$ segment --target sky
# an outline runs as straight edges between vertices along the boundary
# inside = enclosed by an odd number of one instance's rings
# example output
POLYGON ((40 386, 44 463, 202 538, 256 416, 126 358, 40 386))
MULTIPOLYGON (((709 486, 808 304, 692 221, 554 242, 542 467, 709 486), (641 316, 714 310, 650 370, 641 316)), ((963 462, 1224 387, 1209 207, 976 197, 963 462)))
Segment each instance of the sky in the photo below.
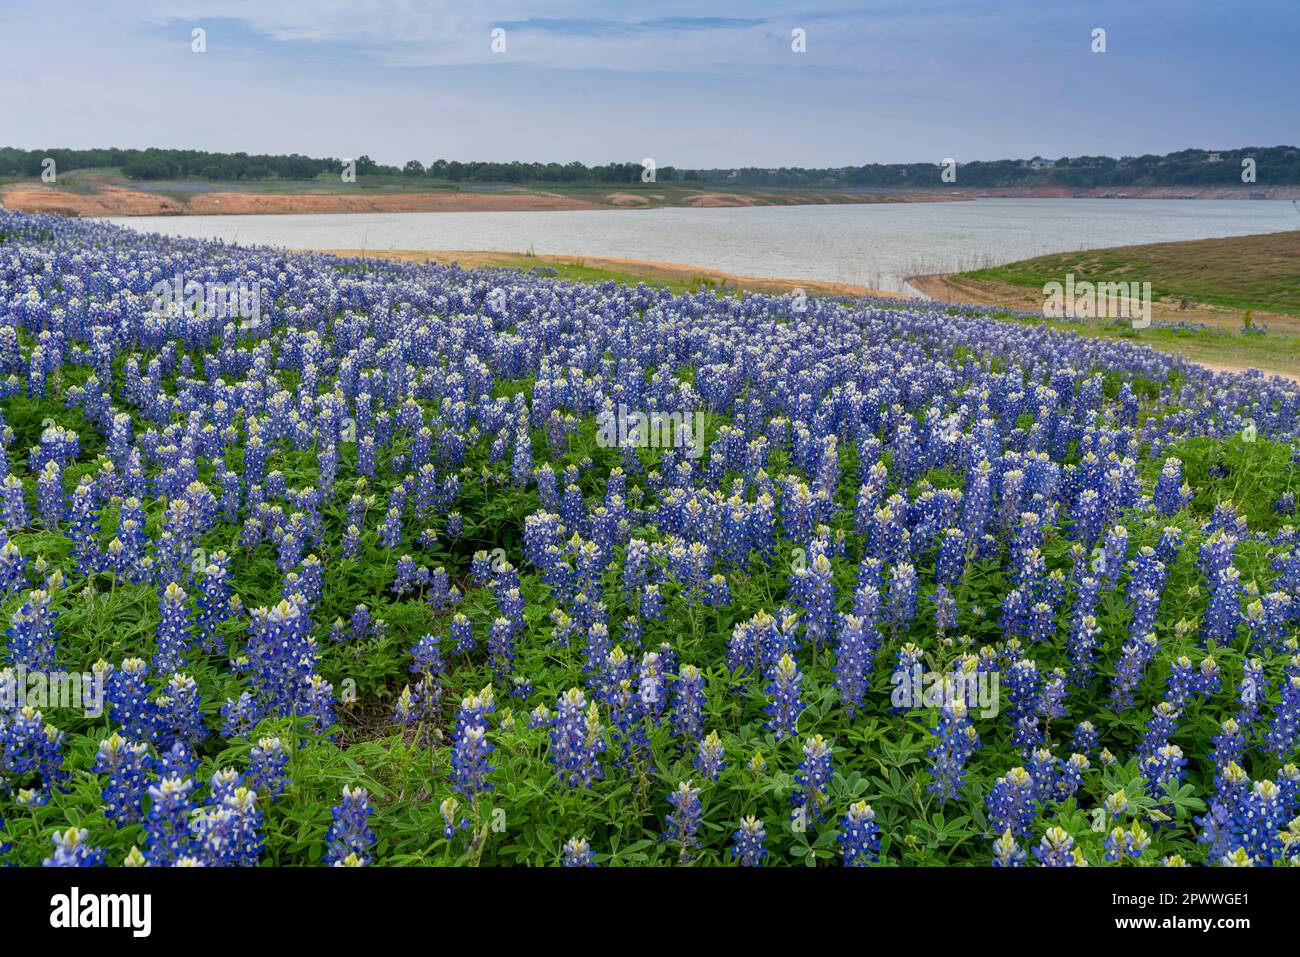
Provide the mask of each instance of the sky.
POLYGON ((418 160, 642 161, 687 168, 861 165, 867 163, 1163 153, 1190 147, 1217 149, 1300 144, 1300 1, 1164 0, 816 0, 535 2, 484 0, 167 0, 0 0, 0 144, 25 148, 156 147, 371 158, 395 165, 418 160), (1105 52, 1094 52, 1097 29, 1104 30, 1105 52), (195 52, 194 30, 203 30, 204 52, 195 52))

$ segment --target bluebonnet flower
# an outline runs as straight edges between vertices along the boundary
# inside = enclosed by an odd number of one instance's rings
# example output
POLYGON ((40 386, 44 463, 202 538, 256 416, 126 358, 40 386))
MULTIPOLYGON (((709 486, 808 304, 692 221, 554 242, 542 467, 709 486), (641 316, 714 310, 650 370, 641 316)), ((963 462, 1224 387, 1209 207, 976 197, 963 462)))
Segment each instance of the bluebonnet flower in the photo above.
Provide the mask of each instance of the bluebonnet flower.
POLYGON ((643 617, 652 620, 662 620, 664 615, 663 599, 657 584, 647 584, 641 589, 640 606, 640 612, 643 617))
POLYGON ((820 821, 824 819, 823 810, 828 800, 828 789, 833 772, 832 749, 821 734, 817 734, 806 740, 802 749, 803 757, 795 777, 796 789, 790 797, 794 807, 792 818, 796 823, 807 827, 814 820, 820 821))
POLYGON ((1066 674, 1063 670, 1058 668, 1044 675, 1036 706, 1038 717, 1046 722, 1066 716, 1064 700, 1068 694, 1066 674))
MULTIPOLYGON (((1183 779, 1187 762, 1180 747, 1173 744, 1165 744, 1140 762, 1141 769, 1147 781, 1149 794, 1158 799, 1164 799, 1167 789, 1176 788, 1183 779)), ((1171 820, 1173 808, 1166 801, 1156 805, 1171 820)))
POLYGON ((573 837, 564 844, 562 866, 567 867, 594 867, 594 854, 587 839, 583 837, 573 837))
POLYGON ((56 849, 54 855, 42 861, 44 867, 100 867, 105 865, 105 852, 90 846, 87 842, 90 833, 84 828, 71 827, 62 832, 57 832, 51 837, 56 849))
POLYGON ((200 708, 200 696, 197 684, 193 678, 184 674, 172 674, 165 691, 154 700, 155 739, 161 749, 168 749, 178 741, 189 747, 195 747, 205 740, 207 735, 200 708))
POLYGON ((363 603, 358 603, 354 608, 349 620, 349 636, 351 640, 361 641, 376 635, 378 631, 375 620, 368 606, 363 603))
POLYGON ((257 865, 265 844, 261 832, 263 816, 257 805, 257 793, 245 787, 234 787, 211 806, 198 810, 191 825, 195 836, 194 857, 205 866, 234 867, 249 867, 257 865))
POLYGON ((1143 853, 1150 845, 1150 837, 1136 819, 1127 830, 1121 827, 1114 827, 1103 841, 1103 846, 1106 851, 1105 858, 1108 862, 1116 863, 1127 857, 1134 860, 1140 859, 1143 853))
POLYGON ((1253 657, 1243 663, 1243 677, 1239 686, 1238 697, 1239 708, 1235 715, 1236 719, 1247 730, 1257 719, 1259 712, 1259 704, 1269 687, 1265 677, 1263 660, 1253 657))
POLYGON ((795 733, 798 719, 804 708, 800 695, 803 677, 790 655, 786 652, 773 670, 767 689, 770 700, 764 711, 769 716, 766 726, 779 739, 795 733))
POLYGON ((147 790, 152 802, 145 820, 145 835, 149 861, 155 866, 172 866, 180 859, 189 856, 193 853, 193 839, 189 824, 191 813, 194 807, 190 797, 195 784, 187 778, 171 775, 163 778, 147 790))
POLYGON ((896 712, 923 705, 923 678, 920 664, 922 653, 919 647, 909 642, 899 649, 897 661, 891 675, 891 684, 894 690, 891 696, 892 709, 896 712))
POLYGON ((105 685, 105 695, 110 705, 109 716, 128 740, 152 743, 156 735, 156 719, 157 706, 149 697, 148 665, 140 658, 126 658, 116 670, 103 662, 98 667, 106 674, 105 685))
POLYGON ((1034 848, 1034 853, 1042 867, 1067 867, 1082 866, 1086 864, 1081 850, 1075 847, 1074 838, 1060 826, 1049 827, 1038 847, 1034 848))
POLYGON ((663 840, 677 847, 679 861, 684 864, 692 860, 692 850, 700 845, 697 833, 702 821, 703 812, 698 789, 692 787, 689 780, 681 783, 676 790, 669 794, 668 800, 673 810, 664 817, 665 829, 663 840))
POLYGON ((58 462, 52 460, 46 462, 42 468, 38 480, 38 503, 43 525, 50 531, 56 531, 66 512, 65 497, 62 486, 62 472, 58 462))
POLYGON ((1037 712, 1042 686, 1042 679, 1034 659, 1022 658, 1013 663, 1003 674, 1002 683, 1006 685, 1009 699, 1008 718, 1013 727, 1013 742, 1025 753, 1030 752, 1042 739, 1042 732, 1037 721, 1037 712))
POLYGON ((1000 834, 1009 830, 1015 838, 1028 836, 1031 825, 1037 813, 1038 805, 1035 796, 1035 781, 1024 767, 1019 767, 998 778, 986 799, 989 821, 995 833, 1000 834))
MULTIPOLYGON (((684 665, 673 687, 673 724, 675 733, 685 742, 698 739, 702 729, 703 709, 705 702, 704 677, 699 668, 693 665, 684 665)), ((644 681, 642 687, 643 692, 645 688, 644 681)))
POLYGON ((248 786, 257 793, 269 797, 274 803, 288 784, 287 769, 289 755, 280 738, 268 736, 260 738, 250 752, 247 776, 248 786))
POLYGON ((439 810, 444 822, 443 837, 449 841, 454 837, 457 830, 470 828, 473 824, 468 818, 462 815, 458 818, 459 811, 461 806, 460 802, 455 797, 449 797, 440 804, 439 810))
POLYGON ((906 634, 915 618, 917 603, 917 577, 915 567, 909 563, 903 562, 894 566, 889 590, 888 617, 891 628, 896 636, 906 634))
POLYGON ((877 863, 879 859, 880 843, 879 826, 876 822, 874 810, 864 801, 859 801, 850 805, 847 811, 841 818, 841 832, 837 838, 841 846, 843 865, 851 867, 859 867, 877 863))
POLYGON ((440 652, 440 637, 430 634, 426 634, 419 639, 416 644, 409 651, 413 658, 413 662, 409 669, 412 673, 436 675, 444 672, 446 667, 440 652))
POLYGON ((453 617, 450 627, 450 637, 454 644, 454 650, 456 654, 468 655, 473 653, 475 645, 472 622, 463 614, 458 612, 453 617))
POLYGON ((955 599, 944 585, 937 585, 932 597, 935 609, 934 625, 937 637, 942 640, 949 631, 954 628, 957 622, 957 607, 955 599))
POLYGON ((152 763, 148 744, 130 742, 115 732, 99 744, 95 763, 92 769, 95 773, 109 774, 102 794, 105 815, 120 827, 139 820, 143 813, 143 801, 148 789, 147 776, 150 772, 152 763))
POLYGON ((516 628, 510 619, 500 616, 495 618, 489 630, 489 636, 487 645, 491 664, 497 676, 503 680, 511 673, 515 656, 514 639, 516 628))
POLYGON ((457 715, 451 757, 453 788, 472 801, 480 792, 491 790, 493 785, 486 780, 495 767, 488 762, 494 746, 487 741, 488 717, 496 709, 490 684, 479 693, 463 699, 457 715))
POLYGON ((226 737, 247 737, 251 735, 261 716, 259 709, 251 693, 243 690, 238 699, 228 699, 219 709, 223 720, 222 735, 226 737))
POLYGON ((603 776, 603 769, 599 758, 604 748, 597 706, 593 701, 589 706, 581 689, 575 687, 561 695, 557 701, 557 713, 550 730, 551 746, 550 758, 556 773, 565 784, 571 787, 586 787, 603 776))
POLYGON ((1246 622, 1250 629, 1252 650, 1263 652, 1270 650, 1284 653, 1288 634, 1288 623, 1296 618, 1297 601, 1284 591, 1273 591, 1250 603, 1246 610, 1246 622))
POLYGON ((1155 487, 1154 498, 1156 508, 1164 514, 1172 514, 1187 506, 1192 499, 1192 488, 1182 480, 1182 462, 1174 457, 1168 457, 1165 462, 1155 487))
POLYGON ((43 589, 33 589, 28 594, 25 602, 13 613, 10 626, 7 630, 8 642, 5 651, 5 658, 16 665, 23 665, 30 672, 39 672, 51 670, 54 664, 59 635, 54 626, 58 613, 51 606, 51 595, 43 589))
POLYGON ((1240 581, 1241 576, 1239 570, 1230 565, 1218 572, 1211 582, 1211 598, 1204 617, 1203 630, 1206 637, 1219 645, 1229 644, 1235 637, 1239 626, 1244 620, 1240 603, 1243 590, 1240 581))
POLYGON ((1059 802, 1072 798, 1082 784, 1083 774, 1090 766, 1090 762, 1087 756, 1076 752, 1068 758, 1059 762, 1059 772, 1054 799, 1059 802))
POLYGON ((0 595, 7 595, 22 590, 29 584, 27 576, 27 561, 15 543, 6 540, 0 548, 0 595))
POLYGON ((969 710, 963 698, 946 696, 941 709, 939 722, 933 733, 937 741, 927 752, 933 761, 931 782, 926 789, 939 797, 941 802, 956 798, 964 782, 967 761, 979 745, 979 737, 972 724, 969 710))
POLYGON ((1010 867, 1017 867, 1022 866, 1027 856, 1025 852, 1021 849, 1009 827, 1001 835, 994 843, 993 854, 993 866, 1010 867))
POLYGON ((1111 700, 1116 710, 1125 710, 1132 706, 1132 694, 1144 676, 1146 667, 1154 658, 1158 650, 1158 641, 1155 633, 1149 633, 1141 638, 1125 642, 1122 649, 1122 656, 1116 668, 1116 674, 1112 683, 1111 700))
POLYGON ((0 504, 0 520, 7 531, 14 531, 26 528, 29 524, 30 520, 24 498, 24 491, 22 481, 12 474, 5 477, 2 490, 2 504, 0 504))
POLYGON ((1100 571, 1102 584, 1108 587, 1114 585, 1123 568, 1129 537, 1127 528, 1122 525, 1115 525, 1106 533, 1099 571, 1100 571))
POLYGON ((1283 849, 1283 835, 1290 813, 1283 800, 1281 789, 1271 779, 1256 782, 1235 806, 1232 820, 1233 850, 1243 849, 1256 866, 1271 866, 1279 862, 1283 849))
POLYGON ((1138 749, 1139 758, 1143 761, 1151 757, 1162 747, 1167 744, 1177 729, 1181 711, 1169 701, 1163 701, 1152 709, 1153 716, 1146 724, 1146 731, 1138 749))
POLYGON ((740 825, 733 835, 731 854, 733 858, 740 866, 751 867, 761 866, 767 855, 765 826, 762 821, 752 816, 746 816, 740 821, 740 825))
POLYGON ((949 587, 955 586, 964 572, 969 547, 966 534, 959 528, 954 527, 945 529, 940 538, 940 544, 936 564, 935 577, 936 583, 949 587))
POLYGON ((724 749, 718 733, 714 729, 700 743, 698 752, 693 763, 694 767, 710 780, 716 780, 721 772, 727 766, 724 757, 724 749))
POLYGON ((854 615, 840 615, 837 636, 835 671, 835 680, 846 715, 852 719, 863 700, 881 638, 873 621, 854 615))
POLYGON ((327 849, 324 859, 326 864, 337 866, 343 865, 348 858, 353 856, 363 864, 370 863, 369 852, 377 840, 368 822, 373 810, 369 804, 369 794, 365 788, 345 785, 342 792, 342 802, 332 809, 333 822, 326 837, 327 849))
POLYGON ((1280 686, 1280 699, 1265 737, 1264 750, 1276 757, 1283 760, 1295 754, 1297 737, 1300 733, 1300 655, 1295 655, 1285 669, 1280 686))
POLYGON ((224 550, 211 553, 209 563, 204 567, 200 581, 197 602, 198 613, 196 622, 199 644, 206 653, 221 653, 225 651, 225 641, 219 630, 220 626, 231 618, 236 610, 232 587, 230 583, 229 556, 224 550))
POLYGON ((271 608, 254 608, 248 637, 242 655, 233 662, 236 672, 244 674, 254 691, 255 706, 258 714, 272 713, 286 715, 296 713, 314 716, 319 728, 329 723, 332 689, 315 674, 319 648, 311 634, 311 619, 296 601, 282 600, 271 608))
POLYGON ((716 608, 721 608, 729 604, 731 600, 730 589, 725 576, 719 573, 711 576, 705 583, 703 587, 704 591, 703 600, 706 605, 716 608))
POLYGON ((806 630, 816 649, 820 650, 822 642, 829 637, 834 618, 835 595, 832 566, 826 554, 816 553, 807 567, 797 568, 791 578, 791 596, 804 608, 806 630))
POLYGON ((1072 745, 1075 750, 1086 755, 1091 755, 1096 748, 1098 741, 1098 732, 1092 721, 1084 720, 1078 724, 1074 730, 1072 738, 1072 745))
POLYGON ((312 674, 304 681, 301 696, 301 702, 297 709, 299 714, 310 719, 315 732, 323 732, 334 723, 333 705, 335 700, 332 685, 318 674, 312 674))
POLYGON ((1181 656, 1170 664, 1170 674, 1167 680, 1168 703, 1175 708, 1181 708, 1187 704, 1193 692, 1194 677, 1192 660, 1186 656, 1181 656))
POLYGON ((199 765, 199 757, 181 741, 176 741, 166 750, 160 752, 154 765, 155 772, 160 779, 171 777, 189 778, 193 776, 199 765))

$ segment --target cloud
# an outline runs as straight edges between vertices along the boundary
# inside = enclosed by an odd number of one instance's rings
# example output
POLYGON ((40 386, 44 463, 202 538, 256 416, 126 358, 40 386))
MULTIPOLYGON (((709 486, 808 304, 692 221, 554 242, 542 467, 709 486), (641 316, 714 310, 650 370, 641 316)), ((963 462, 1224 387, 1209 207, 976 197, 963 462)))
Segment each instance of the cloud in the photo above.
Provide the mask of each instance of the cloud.
POLYGON ((659 0, 652 6, 593 0, 427 0, 92 0, 67 0, 56 8, 31 5, 6 13, 0 44, 7 86, 24 94, 6 98, 2 139, 18 146, 144 146, 370 156, 390 164, 420 158, 634 161, 648 155, 677 166, 853 165, 874 161, 1165 151, 1196 145, 1300 142, 1300 123, 1291 92, 1300 85, 1300 18, 1292 0, 1259 0, 1244 9, 1191 0, 1172 12, 1155 0, 1096 0, 1084 9, 1070 0, 815 0, 805 7, 769 0, 706 7, 697 0, 659 0), (1089 53, 1090 30, 1108 28, 1109 53, 1089 53), (208 53, 190 53, 190 30, 207 28, 208 53), (807 53, 795 55, 789 44, 794 26, 807 30, 807 53), (506 29, 507 53, 492 52, 491 29, 506 29))
POLYGON ((509 30, 530 31, 570 36, 593 37, 627 36, 686 31, 731 30, 762 25, 765 21, 760 19, 705 17, 667 17, 650 20, 632 21, 627 20, 531 18, 522 20, 499 21, 494 25, 509 30))

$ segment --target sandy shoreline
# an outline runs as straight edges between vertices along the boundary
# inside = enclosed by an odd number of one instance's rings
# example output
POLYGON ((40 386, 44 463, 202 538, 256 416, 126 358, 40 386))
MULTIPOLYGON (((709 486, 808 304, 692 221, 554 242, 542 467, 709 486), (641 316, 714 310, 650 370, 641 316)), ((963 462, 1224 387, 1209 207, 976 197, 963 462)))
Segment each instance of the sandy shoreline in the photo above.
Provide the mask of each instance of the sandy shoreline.
POLYGON ((697 279, 758 292, 782 294, 802 289, 809 295, 878 297, 901 300, 909 298, 902 294, 859 285, 824 281, 761 277, 730 273, 719 270, 685 264, 627 258, 540 254, 505 253, 485 251, 449 250, 412 251, 345 249, 318 249, 313 251, 346 257, 379 258, 418 263, 433 262, 441 264, 456 263, 467 268, 479 268, 487 266, 507 266, 521 268, 538 265, 571 265, 603 270, 615 273, 633 273, 648 280, 668 282, 690 282, 697 279))
POLYGON ((963 198, 938 193, 880 194, 863 191, 816 191, 730 192, 704 189, 636 192, 614 189, 571 194, 521 187, 490 191, 435 191, 387 192, 371 191, 310 193, 294 192, 198 191, 180 196, 100 182, 92 189, 78 190, 55 188, 43 184, 21 183, 0 187, 0 205, 16 211, 86 217, 254 215, 356 213, 564 211, 616 209, 753 207, 757 206, 867 204, 959 201, 963 198))

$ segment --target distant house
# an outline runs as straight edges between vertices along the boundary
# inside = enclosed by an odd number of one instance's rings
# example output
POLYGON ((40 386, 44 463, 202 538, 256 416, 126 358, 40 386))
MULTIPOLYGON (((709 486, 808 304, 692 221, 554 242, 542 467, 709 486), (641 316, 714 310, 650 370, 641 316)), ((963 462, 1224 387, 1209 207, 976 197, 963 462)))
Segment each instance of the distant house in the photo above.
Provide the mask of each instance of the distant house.
POLYGON ((1035 157, 1029 162, 1029 167, 1034 170, 1045 169, 1049 169, 1055 167, 1055 161, 1039 157, 1035 157))
POLYGON ((1211 152, 1207 155, 1206 162, 1214 163, 1221 162, 1221 156, 1219 152, 1211 152))

